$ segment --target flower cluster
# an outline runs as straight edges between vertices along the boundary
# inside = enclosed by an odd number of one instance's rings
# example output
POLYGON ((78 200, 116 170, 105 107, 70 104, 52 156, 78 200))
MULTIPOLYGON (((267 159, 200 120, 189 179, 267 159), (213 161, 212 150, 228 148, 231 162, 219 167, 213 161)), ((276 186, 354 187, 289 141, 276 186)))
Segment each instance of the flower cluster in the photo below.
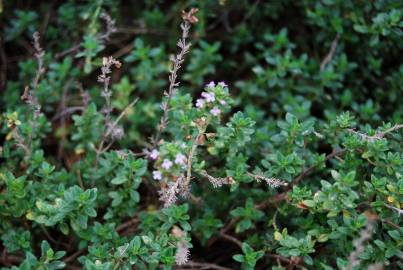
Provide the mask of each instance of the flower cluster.
POLYGON ((200 110, 204 109, 212 115, 216 117, 220 115, 222 111, 228 103, 229 99, 228 91, 228 87, 226 83, 222 82, 216 83, 212 81, 205 86, 205 91, 201 93, 201 97, 196 100, 196 107, 200 110))
POLYGON ((164 183, 161 187, 160 193, 160 200, 164 202, 164 207, 168 207, 177 201, 177 194, 186 194, 185 179, 185 174, 187 162, 187 158, 186 154, 188 150, 186 144, 177 142, 167 143, 161 145, 159 149, 154 149, 148 152, 148 157, 152 160, 154 160, 154 167, 155 169, 152 173, 153 180, 160 181, 164 183))
MULTIPOLYGON (((187 196, 189 192, 189 183, 191 178, 192 164, 187 161, 193 159, 196 154, 198 145, 202 145, 206 138, 205 133, 207 126, 212 123, 220 120, 219 116, 224 111, 228 109, 228 105, 232 102, 230 98, 227 85, 223 82, 216 83, 211 81, 205 87, 200 98, 196 100, 196 106, 192 108, 194 117, 189 122, 190 129, 184 135, 183 139, 176 142, 164 142, 157 148, 147 151, 148 157, 154 161, 154 169, 152 173, 153 180, 161 181, 160 200, 164 202, 164 207, 167 207, 176 202, 178 195, 187 196)), ((214 183, 215 187, 227 183, 228 179, 222 178, 220 183, 214 183)))
POLYGON ((155 161, 155 168, 158 169, 153 171, 153 176, 154 180, 162 180, 164 176, 176 175, 177 176, 181 174, 186 166, 187 158, 185 154, 184 154, 186 149, 186 145, 177 143, 168 143, 161 146, 161 150, 154 149, 149 152, 148 155, 150 159, 155 161))

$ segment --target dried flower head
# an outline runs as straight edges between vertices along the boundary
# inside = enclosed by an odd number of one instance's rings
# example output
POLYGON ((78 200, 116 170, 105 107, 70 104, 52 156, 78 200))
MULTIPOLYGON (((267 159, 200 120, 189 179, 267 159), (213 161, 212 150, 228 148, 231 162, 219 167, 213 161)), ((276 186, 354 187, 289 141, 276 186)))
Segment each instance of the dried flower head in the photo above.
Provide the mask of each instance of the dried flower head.
POLYGON ((189 256, 190 254, 187 242, 183 240, 177 243, 177 248, 175 256, 175 261, 177 265, 182 265, 186 264, 189 260, 189 256))
POLYGON ((99 39, 104 40, 109 40, 110 37, 112 33, 116 32, 115 20, 112 19, 109 14, 108 14, 104 12, 102 14, 101 12, 100 18, 104 20, 106 24, 106 32, 100 35, 99 38, 99 39))
POLYGON ((249 173, 248 174, 248 175, 255 179, 255 180, 259 182, 263 180, 264 181, 270 186, 270 187, 275 188, 282 186, 287 186, 288 184, 288 183, 279 179, 270 177, 271 178, 260 175, 257 175, 249 173))
POLYGON ((114 140, 119 140, 124 137, 124 130, 123 128, 119 126, 116 126, 111 130, 110 135, 111 139, 114 140))
POLYGON ((180 190, 179 187, 179 181, 172 181, 170 182, 169 182, 167 187, 161 189, 159 192, 160 197, 159 198, 163 203, 164 201, 164 206, 165 208, 170 206, 174 204, 177 200, 177 192, 178 194, 180 190))
POLYGON ((207 178, 214 188, 217 188, 222 186, 226 184, 229 185, 231 185, 235 183, 234 179, 230 176, 224 177, 214 177, 210 175, 205 171, 202 171, 201 174, 202 175, 207 178))
POLYGON ((191 8, 189 12, 182 10, 182 18, 183 20, 188 22, 192 24, 194 24, 198 22, 199 21, 197 17, 195 15, 198 11, 198 9, 196 8, 191 8))

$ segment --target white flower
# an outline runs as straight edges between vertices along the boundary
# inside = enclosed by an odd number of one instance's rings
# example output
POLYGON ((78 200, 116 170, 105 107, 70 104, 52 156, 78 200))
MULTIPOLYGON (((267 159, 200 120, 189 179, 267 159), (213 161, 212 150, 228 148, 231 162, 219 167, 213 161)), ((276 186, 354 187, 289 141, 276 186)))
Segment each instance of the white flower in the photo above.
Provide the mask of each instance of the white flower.
POLYGON ((222 81, 217 84, 223 88, 228 86, 227 85, 225 82, 224 82, 222 81))
POLYGON ((219 103, 222 105, 226 105, 226 101, 224 100, 219 100, 219 103))
POLYGON ((151 155, 149 155, 151 159, 155 160, 157 159, 159 155, 159 151, 155 149, 153 149, 150 154, 151 155))
POLYGON ((205 100, 203 99, 197 99, 196 102, 196 107, 200 108, 204 106, 205 102, 205 100))
POLYGON ((157 170, 158 171, 153 171, 153 176, 154 180, 161 180, 162 178, 162 173, 161 172, 157 170))
POLYGON ((216 107, 214 107, 214 108, 210 110, 210 113, 215 116, 217 116, 221 113, 220 109, 219 109, 216 107))
POLYGON ((206 92, 202 92, 202 97, 204 97, 206 102, 214 102, 215 100, 215 94, 213 93, 206 92))
POLYGON ((161 167, 167 170, 169 170, 173 164, 170 160, 166 159, 165 158, 161 166, 161 167))
POLYGON ((189 249, 186 242, 185 241, 181 241, 177 244, 177 248, 175 256, 175 260, 177 265, 182 265, 186 264, 189 260, 189 256, 190 254, 189 249))
POLYGON ((215 87, 215 83, 213 81, 209 82, 206 86, 208 88, 214 88, 215 87))
POLYGON ((181 165, 185 165, 186 160, 186 156, 181 153, 180 153, 176 155, 175 160, 175 164, 181 165))

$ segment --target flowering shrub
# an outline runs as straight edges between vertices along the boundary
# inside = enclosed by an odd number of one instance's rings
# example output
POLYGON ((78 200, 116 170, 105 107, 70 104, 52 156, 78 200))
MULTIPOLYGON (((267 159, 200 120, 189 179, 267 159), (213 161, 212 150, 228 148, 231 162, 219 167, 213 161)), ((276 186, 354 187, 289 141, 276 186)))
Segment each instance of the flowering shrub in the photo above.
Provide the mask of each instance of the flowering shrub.
POLYGON ((127 2, 104 1, 49 3, 42 1, 0 1, 0 16, 3 23, 0 52, 0 106, 0 269, 278 269, 402 269, 403 250, 403 156, 402 152, 403 108, 400 101, 403 67, 399 60, 402 53, 402 4, 392 1, 176 1, 169 5, 155 0, 127 2))

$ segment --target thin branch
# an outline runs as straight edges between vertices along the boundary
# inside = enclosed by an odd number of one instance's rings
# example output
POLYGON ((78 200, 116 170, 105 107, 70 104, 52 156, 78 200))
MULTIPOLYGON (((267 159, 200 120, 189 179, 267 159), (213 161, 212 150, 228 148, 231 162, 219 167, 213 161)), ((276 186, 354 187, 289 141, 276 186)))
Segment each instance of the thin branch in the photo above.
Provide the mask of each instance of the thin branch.
POLYGON ((239 247, 242 248, 242 242, 236 238, 230 235, 226 234, 222 232, 220 232, 219 235, 220 237, 229 241, 235 244, 239 247))
POLYGON ((399 216, 402 215, 403 215, 403 210, 398 208, 385 203, 383 204, 388 208, 397 212, 399 216))
POLYGON ((58 119, 70 114, 72 114, 76 112, 81 112, 85 110, 85 107, 81 106, 76 106, 72 107, 69 107, 58 113, 54 115, 52 119, 50 120, 53 122, 58 120, 58 119))
POLYGON ((64 259, 63 260, 64 263, 69 264, 71 262, 72 262, 78 257, 86 252, 86 250, 84 249, 80 249, 82 250, 79 250, 64 259))
POLYGON ((36 59, 37 63, 37 69, 35 77, 32 82, 31 86, 26 86, 23 94, 21 98, 29 107, 32 113, 32 119, 28 122, 32 129, 27 138, 23 138, 19 132, 17 127, 14 128, 13 133, 17 141, 17 145, 22 148, 23 148, 26 154, 25 158, 29 158, 32 152, 32 142, 35 135, 38 124, 38 119, 40 115, 41 107, 37 97, 36 92, 40 79, 45 72, 44 63, 44 57, 45 53, 40 44, 40 37, 38 32, 33 33, 33 39, 34 55, 36 59))
POLYGON ((189 268, 195 268, 196 266, 196 269, 208 269, 225 270, 231 270, 231 268, 229 268, 217 265, 218 264, 199 262, 189 261, 189 262, 182 266, 182 268, 175 268, 176 270, 189 268))
POLYGON ((344 268, 344 270, 351 270, 353 269, 360 264, 361 260, 359 257, 360 255, 364 250, 364 246, 365 242, 371 239, 374 229, 374 220, 372 219, 368 219, 366 227, 360 232, 360 237, 354 240, 353 243, 354 249, 350 254, 348 258, 348 263, 347 267, 344 268))
MULTIPOLYGON (((316 165, 312 165, 312 166, 305 170, 296 177, 292 182, 291 187, 298 184, 305 176, 313 172, 316 167, 316 165)), ((330 160, 337 156, 339 156, 343 155, 346 151, 346 149, 338 149, 340 150, 336 150, 329 154, 325 157, 325 162, 330 160)))
POLYGON ((0 37, 0 61, 1 65, 0 72, 0 91, 4 90, 6 85, 7 79, 7 57, 4 48, 4 44, 3 37, 0 37))
MULTIPOLYGON (((220 232, 219 236, 222 238, 227 240, 233 243, 238 246, 238 247, 242 249, 242 241, 241 241, 235 237, 232 236, 224 233, 220 232)), ((293 262, 289 259, 280 255, 276 254, 274 254, 266 253, 265 256, 266 256, 289 263, 293 262)))
POLYGON ((362 139, 369 142, 372 142, 376 140, 379 140, 385 137, 385 135, 394 131, 396 131, 403 128, 403 124, 398 124, 384 131, 377 131, 374 135, 370 136, 366 134, 359 132, 353 129, 346 129, 350 132, 357 135, 362 139))
POLYGON ((114 132, 116 132, 116 128, 118 124, 121 119, 127 112, 131 107, 133 107, 138 100, 138 98, 136 98, 136 99, 126 106, 126 108, 122 111, 118 117, 114 122, 110 124, 106 124, 107 129, 106 130, 103 135, 100 143, 98 148, 96 150, 97 154, 96 163, 98 160, 100 155, 106 151, 114 144, 116 137, 117 136, 110 135, 114 132), (111 141, 109 143, 105 148, 104 146, 105 142, 108 137, 111 137, 111 141))
POLYGON ((125 109, 121 112, 117 119, 113 122, 112 127, 114 128, 116 127, 118 123, 121 119, 128 111, 131 108, 137 103, 138 99, 137 97, 136 99, 134 99, 131 103, 127 105, 125 109))
POLYGON ((338 33, 335 38, 332 42, 331 47, 327 55, 326 56, 322 61, 320 65, 320 71, 323 71, 326 67, 328 63, 330 63, 333 58, 337 48, 340 37, 340 34, 338 33))
POLYGON ((208 125, 208 121, 204 120, 200 125, 198 129, 198 133, 195 138, 192 142, 191 149, 189 152, 187 162, 187 168, 186 179, 184 185, 188 192, 191 178, 192 166, 192 160, 197 148, 199 144, 200 139, 203 135, 208 125))
POLYGON ((183 22, 181 25, 182 35, 180 39, 176 45, 181 49, 177 55, 171 57, 171 61, 173 66, 170 71, 169 80, 170 84, 169 85, 168 92, 165 91, 163 95, 167 97, 167 101, 162 103, 163 115, 161 118, 157 133, 153 141, 153 148, 155 148, 159 142, 163 133, 167 126, 169 118, 170 104, 176 88, 178 87, 180 82, 177 81, 179 71, 184 60, 185 55, 188 53, 191 45, 191 43, 187 43, 190 28, 192 23, 197 23, 197 18, 193 15, 198 11, 195 9, 191 9, 191 11, 187 13, 183 11, 183 16, 182 14, 183 22))
POLYGON ((24 259, 21 257, 12 255, 8 255, 6 249, 4 249, 1 256, 0 257, 0 263, 5 266, 10 266, 10 264, 20 264, 24 259))
MULTIPOLYGON (((111 35, 117 31, 117 29, 115 25, 115 20, 114 20, 106 13, 101 13, 100 18, 105 21, 106 27, 106 28, 105 32, 101 33, 96 36, 97 39, 102 43, 109 40, 111 35)), ((55 54, 55 59, 59 59, 69 54, 77 51, 81 48, 82 44, 82 42, 80 42, 65 50, 61 52, 55 54)))
POLYGON ((116 228, 116 231, 119 233, 123 232, 123 231, 129 227, 130 227, 139 223, 140 220, 138 216, 136 216, 131 219, 123 223, 116 228))

